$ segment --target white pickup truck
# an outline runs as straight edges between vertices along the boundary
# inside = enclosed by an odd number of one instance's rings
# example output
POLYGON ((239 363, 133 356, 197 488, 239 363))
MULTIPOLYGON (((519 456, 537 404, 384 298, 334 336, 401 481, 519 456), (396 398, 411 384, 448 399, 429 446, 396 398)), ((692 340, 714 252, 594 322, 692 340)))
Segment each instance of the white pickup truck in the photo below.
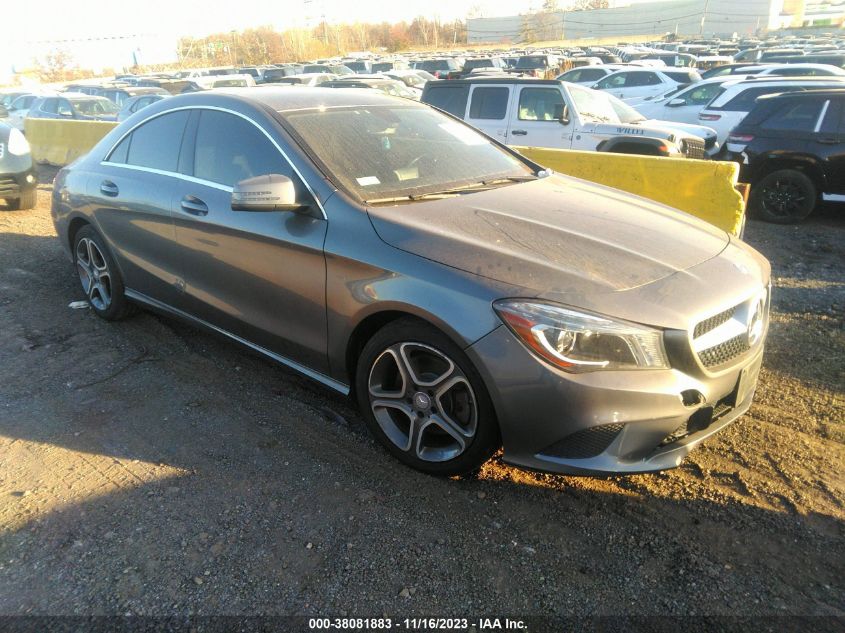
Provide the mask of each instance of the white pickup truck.
POLYGON ((509 77, 504 76, 433 82, 426 83, 421 100, 462 119, 503 143, 513 145, 695 158, 710 158, 719 151, 715 130, 706 127, 665 121, 648 120, 626 104, 607 93, 560 81, 509 77))

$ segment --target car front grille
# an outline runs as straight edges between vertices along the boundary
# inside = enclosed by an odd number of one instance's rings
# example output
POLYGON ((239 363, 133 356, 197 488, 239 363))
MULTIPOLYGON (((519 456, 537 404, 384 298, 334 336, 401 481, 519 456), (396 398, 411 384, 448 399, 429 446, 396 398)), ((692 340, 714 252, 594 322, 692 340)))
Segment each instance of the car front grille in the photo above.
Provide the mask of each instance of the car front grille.
POLYGON ((770 297, 770 292, 766 289, 739 304, 703 319, 694 325, 692 336, 692 348, 702 365, 709 370, 720 370, 726 368, 758 346, 762 345, 768 325, 770 297))
POLYGON ((726 364, 750 350, 750 346, 746 334, 744 333, 699 353, 699 357, 704 365, 709 368, 715 367, 726 364))
POLYGON ((694 338, 698 338, 730 320, 734 315, 736 311, 736 305, 723 312, 702 321, 695 326, 694 333, 694 338))
POLYGON ((545 455, 556 457, 575 459, 583 459, 597 456, 606 450, 623 429, 624 424, 606 424, 585 429, 576 432, 549 446, 540 452, 545 455))
POLYGON ((0 198, 10 195, 16 195, 20 193, 20 188, 17 182, 12 178, 0 178, 0 198))
POLYGON ((705 144, 703 140, 689 138, 685 140, 686 152, 686 157, 693 159, 702 159, 706 157, 705 144))

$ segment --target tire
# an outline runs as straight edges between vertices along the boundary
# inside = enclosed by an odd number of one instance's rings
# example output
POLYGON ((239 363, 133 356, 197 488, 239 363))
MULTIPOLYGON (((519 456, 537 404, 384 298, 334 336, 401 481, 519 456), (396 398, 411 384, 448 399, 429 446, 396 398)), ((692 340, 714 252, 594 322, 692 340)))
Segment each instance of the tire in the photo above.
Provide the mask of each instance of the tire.
POLYGON ((476 470, 495 453, 502 443, 491 400, 479 375, 464 352, 440 331, 425 322, 411 318, 403 318, 389 324, 375 334, 363 347, 356 370, 355 389, 359 407, 370 431, 388 451, 406 465, 428 474, 443 476, 465 475, 476 470))
POLYGON ((91 225, 81 227, 74 237, 73 251, 76 268, 83 290, 89 303, 96 314, 106 320, 112 321, 121 319, 127 316, 133 311, 133 307, 124 294, 124 283, 115 262, 104 240, 91 225))
POLYGON ((811 179, 805 174, 799 171, 791 169, 785 169, 772 172, 760 180, 752 189, 749 201, 749 212, 752 216, 769 222, 781 224, 790 224, 798 222, 806 218, 816 207, 819 196, 817 188, 811 179))
POLYGON ((9 210, 13 211, 33 209, 37 203, 37 190, 33 190, 21 195, 19 198, 6 200, 9 210))

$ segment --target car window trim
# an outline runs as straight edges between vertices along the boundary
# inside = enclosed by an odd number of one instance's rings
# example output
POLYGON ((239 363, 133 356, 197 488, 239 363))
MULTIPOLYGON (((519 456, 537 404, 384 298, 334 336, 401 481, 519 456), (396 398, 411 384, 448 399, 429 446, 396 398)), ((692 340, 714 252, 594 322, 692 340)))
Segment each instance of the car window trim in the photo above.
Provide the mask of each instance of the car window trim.
MULTIPOLYGON (((231 114, 240 117, 253 125, 268 139, 284 158, 310 194, 320 211, 324 220, 328 220, 325 210, 314 190, 288 155, 264 128, 248 116, 234 110, 218 106, 204 105, 192 105, 172 108, 155 114, 138 123, 121 135, 105 154, 106 157, 110 157, 115 148, 129 135, 142 125, 160 116, 171 113, 184 110, 214 110, 231 114)), ((111 162, 107 158, 100 161, 101 165, 113 166, 173 177, 189 181, 198 184, 208 185, 223 191, 232 192, 232 187, 186 175, 182 173, 111 162)))
POLYGON ((821 132, 821 129, 828 111, 831 102, 829 98, 823 105, 820 113, 813 130, 813 133, 818 134, 821 132))

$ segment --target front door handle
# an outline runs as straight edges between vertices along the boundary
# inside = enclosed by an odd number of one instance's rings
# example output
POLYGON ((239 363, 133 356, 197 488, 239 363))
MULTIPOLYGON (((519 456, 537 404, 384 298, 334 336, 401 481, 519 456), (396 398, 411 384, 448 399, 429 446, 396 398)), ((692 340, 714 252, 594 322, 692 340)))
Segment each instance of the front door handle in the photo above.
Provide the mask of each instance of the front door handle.
POLYGON ((527 135, 528 132, 525 130, 512 130, 511 133, 512 135, 523 136, 527 135))
POLYGON ((818 143, 822 144, 831 145, 837 144, 842 142, 834 138, 821 138, 823 139, 818 139, 818 143))
POLYGON ((183 211, 190 214, 200 216, 204 216, 208 214, 208 207, 202 200, 194 196, 187 195, 181 201, 181 207, 183 211))
POLYGON ((107 180, 102 182, 100 186, 100 190, 102 194, 110 197, 114 197, 118 196, 119 192, 119 188, 112 182, 107 180))

